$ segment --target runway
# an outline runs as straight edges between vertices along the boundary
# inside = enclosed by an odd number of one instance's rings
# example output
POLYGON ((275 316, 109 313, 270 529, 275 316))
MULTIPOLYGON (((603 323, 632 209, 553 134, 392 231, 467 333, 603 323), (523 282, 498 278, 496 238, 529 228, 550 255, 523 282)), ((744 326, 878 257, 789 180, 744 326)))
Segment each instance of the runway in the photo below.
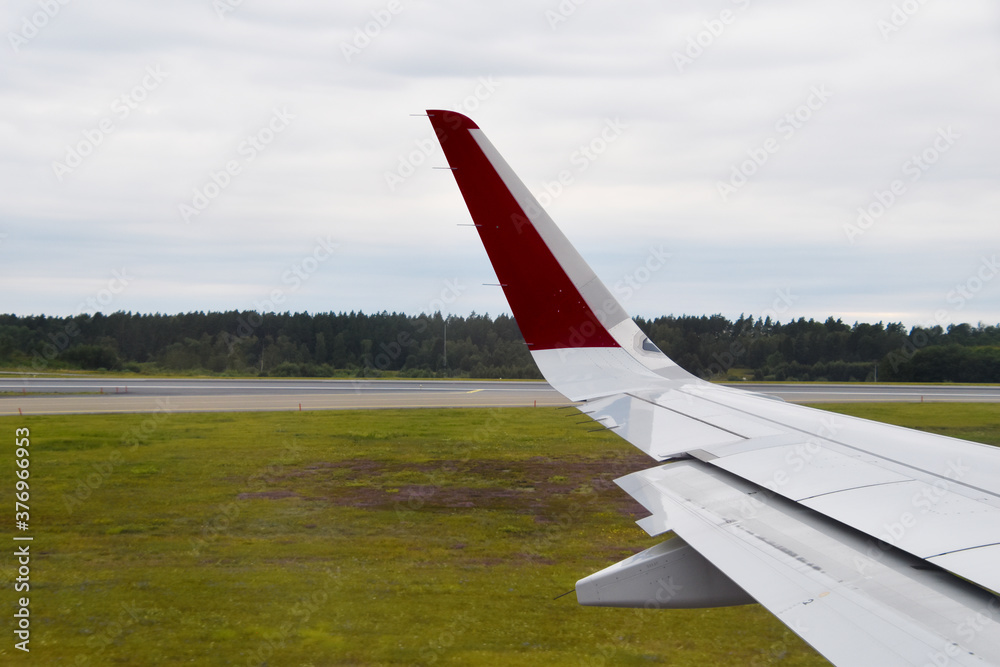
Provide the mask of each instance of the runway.
POLYGON ((22 378, 3 377, 0 381, 0 415, 82 414, 87 413, 198 412, 411 408, 454 407, 466 408, 560 406, 572 404, 544 382, 493 381, 297 380, 253 379, 178 379, 156 378, 123 380, 98 377, 22 378))
MULTIPOLYGON (((517 381, 353 380, 206 379, 75 377, 37 377, 0 375, 0 416, 105 413, 266 411, 455 407, 478 408, 501 407, 563 406, 571 404, 545 382, 517 381)), ((911 402, 1000 402, 1000 386, 898 385, 850 384, 774 384, 735 383, 726 386, 769 394, 796 403, 907 401, 911 402)))

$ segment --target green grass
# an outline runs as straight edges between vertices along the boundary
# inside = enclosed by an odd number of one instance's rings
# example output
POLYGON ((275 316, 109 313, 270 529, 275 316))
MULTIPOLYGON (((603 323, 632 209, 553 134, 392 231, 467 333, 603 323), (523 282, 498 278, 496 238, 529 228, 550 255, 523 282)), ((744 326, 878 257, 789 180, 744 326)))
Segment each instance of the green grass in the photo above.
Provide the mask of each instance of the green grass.
POLYGON ((930 402, 926 403, 876 403, 820 404, 812 406, 835 412, 927 431, 958 438, 1000 446, 1000 405, 985 403, 954 403, 930 402))
MULTIPOLYGON (((339 664, 540 665, 751 664, 818 665, 826 662, 761 607, 667 611, 583 608, 568 594, 577 579, 656 543, 632 523, 646 513, 610 481, 615 477, 650 465, 646 457, 608 432, 589 432, 568 409, 503 409, 30 417, 0 418, 7 433, 24 426, 31 428, 31 653, 35 661, 51 664, 335 665, 339 664)), ((836 408, 968 436, 997 442, 1000 423, 995 406, 851 405, 836 408)), ((13 549, 6 549, 2 561, 3 602, 10 618, 15 608, 13 549)), ((8 496, 13 492, 13 449, 3 462, 8 496)), ((0 647, 5 662, 18 653, 9 638, 0 647)))

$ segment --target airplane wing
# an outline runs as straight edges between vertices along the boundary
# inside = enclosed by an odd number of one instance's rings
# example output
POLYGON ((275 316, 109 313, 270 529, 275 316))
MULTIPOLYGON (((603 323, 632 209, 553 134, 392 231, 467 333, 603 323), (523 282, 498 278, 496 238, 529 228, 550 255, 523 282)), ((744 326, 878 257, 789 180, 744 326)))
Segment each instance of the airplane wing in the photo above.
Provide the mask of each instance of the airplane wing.
POLYGON ((707 607, 759 602, 832 662, 839 665, 1000 665, 1000 448, 834 414, 708 383, 684 371, 661 352, 639 329, 472 120, 453 111, 429 110, 428 115, 533 359, 551 385, 600 423, 661 464, 615 480, 651 513, 637 523, 652 536, 673 532, 664 542, 577 582, 580 604, 656 608, 707 607))

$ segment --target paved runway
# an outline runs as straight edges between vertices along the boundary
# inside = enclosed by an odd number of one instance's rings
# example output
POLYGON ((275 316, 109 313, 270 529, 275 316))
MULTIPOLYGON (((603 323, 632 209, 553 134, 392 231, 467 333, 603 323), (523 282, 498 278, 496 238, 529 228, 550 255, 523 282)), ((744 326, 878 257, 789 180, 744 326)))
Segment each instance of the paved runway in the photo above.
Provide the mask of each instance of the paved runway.
POLYGON ((105 378, 20 378, 2 377, 0 381, 0 415, 107 413, 169 411, 174 412, 258 411, 443 407, 500 407, 561 406, 571 404, 544 382, 488 381, 302 380, 246 379, 136 379, 120 380, 105 378))
MULTIPOLYGON (((101 413, 259 411, 441 407, 486 407, 560 406, 571 404, 544 382, 510 381, 361 380, 191 379, 144 378, 140 379, 116 379, 104 377, 34 377, 2 375, 0 381, 0 415, 19 415, 101 413)), ((736 383, 729 386, 775 395, 791 402, 909 401, 1000 402, 1000 386, 882 385, 860 384, 772 384, 736 383)))

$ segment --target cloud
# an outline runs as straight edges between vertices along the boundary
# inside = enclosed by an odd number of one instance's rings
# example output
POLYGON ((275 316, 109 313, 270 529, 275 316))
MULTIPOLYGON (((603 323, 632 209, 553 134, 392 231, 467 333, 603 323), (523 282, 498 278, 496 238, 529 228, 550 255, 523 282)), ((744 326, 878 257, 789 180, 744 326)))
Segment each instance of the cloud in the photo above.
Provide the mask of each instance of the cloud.
POLYGON ((0 56, 0 174, 6 190, 0 205, 0 260, 5 280, 23 285, 6 302, 10 312, 68 314, 124 265, 137 276, 109 307, 145 312, 248 308, 270 289, 288 288, 281 275, 321 238, 336 238, 338 253, 288 295, 289 310, 418 311, 438 302, 457 313, 507 310, 486 259, 467 223, 467 213, 449 172, 430 169, 445 162, 421 111, 430 107, 454 108, 472 115, 609 285, 635 269, 651 247, 665 246, 675 254, 671 264, 634 293, 627 308, 641 315, 761 312, 782 288, 798 290, 785 315, 917 321, 945 305, 955 321, 997 320, 1000 287, 989 281, 958 309, 946 297, 996 251, 998 108, 995 29, 1000 11, 993 3, 927 4, 902 17, 891 4, 854 2, 826 7, 754 2, 594 4, 516 2, 473 7, 459 2, 234 3, 190 2, 163 5, 67 3, 32 32, 38 3, 10 2, 4 11, 8 47, 0 56), (592 159, 579 157, 610 122, 625 128, 592 159), (886 208, 856 235, 849 228, 880 204, 886 208), (447 303, 439 298, 451 280, 468 286, 447 303), (944 132, 957 136, 944 152, 933 143, 944 132), (276 114, 288 120, 278 132, 272 126, 276 114), (887 202, 895 180, 905 188, 887 202), (572 177, 555 189, 563 171, 572 177))

